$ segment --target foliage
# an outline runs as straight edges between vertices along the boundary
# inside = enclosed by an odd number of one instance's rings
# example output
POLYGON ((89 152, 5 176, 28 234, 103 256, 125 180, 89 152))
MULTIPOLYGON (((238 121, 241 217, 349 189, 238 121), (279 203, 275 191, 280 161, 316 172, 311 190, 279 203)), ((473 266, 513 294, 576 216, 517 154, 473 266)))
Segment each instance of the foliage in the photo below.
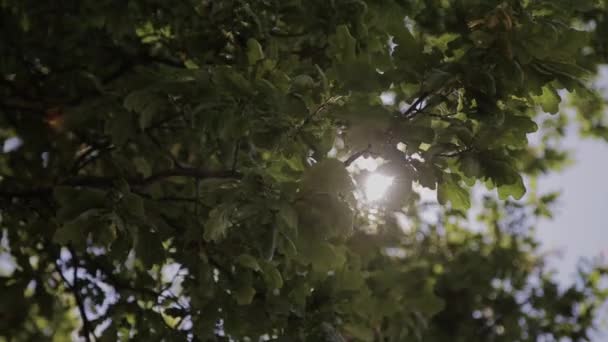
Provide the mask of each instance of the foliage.
POLYGON ((587 340, 604 293, 599 286, 606 269, 593 266, 581 270, 581 282, 562 291, 546 271, 529 227, 537 216, 549 216, 553 195, 526 194, 524 176, 535 177, 563 165, 567 156, 555 146, 568 122, 559 105, 568 92, 586 134, 608 137, 602 115, 603 99, 587 86, 598 65, 606 61, 606 1, 472 0, 192 1, 61 1, 5 0, 0 3, 1 38, 0 51, 0 138, 22 144, 0 155, 1 253, 17 267, 0 278, 0 332, 7 340, 66 340, 77 325, 84 340, 167 340, 404 341, 535 341, 539 338, 587 340), (383 159, 380 171, 394 177, 395 183, 385 201, 370 209, 357 189, 367 174, 352 163, 367 155, 383 159), (478 232, 468 229, 472 186, 483 184, 501 199, 487 198, 479 221, 488 229, 478 232), (437 191, 439 221, 426 222, 420 193, 422 187, 437 191), (541 145, 530 146, 526 137, 541 125, 541 145))

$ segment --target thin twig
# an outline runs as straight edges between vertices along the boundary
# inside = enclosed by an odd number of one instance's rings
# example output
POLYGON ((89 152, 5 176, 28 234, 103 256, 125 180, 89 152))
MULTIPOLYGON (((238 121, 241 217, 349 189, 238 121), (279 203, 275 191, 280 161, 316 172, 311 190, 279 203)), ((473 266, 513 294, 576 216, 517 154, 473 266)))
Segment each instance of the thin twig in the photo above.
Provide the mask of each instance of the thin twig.
POLYGON ((171 152, 166 150, 160 141, 148 130, 145 131, 146 135, 161 151, 169 157, 178 168, 184 168, 184 166, 171 152))
POLYGON ((279 230, 277 225, 276 224, 273 228, 271 241, 271 245, 268 251, 267 260, 267 261, 271 262, 273 258, 276 250, 276 245, 277 243, 279 230))
POLYGON ((78 170, 79 171, 83 169, 90 164, 99 159, 107 153, 115 149, 116 147, 112 145, 113 146, 108 146, 108 147, 98 151, 98 153, 85 160, 79 165, 78 170))
POLYGON ((352 155, 346 160, 344 162, 345 167, 347 167, 351 165, 352 163, 365 154, 370 152, 371 148, 371 145, 370 145, 364 150, 362 150, 357 152, 352 155))
POLYGON ((418 107, 422 102, 426 100, 426 99, 430 93, 428 92, 424 92, 424 93, 420 95, 408 109, 402 114, 405 118, 409 119, 413 117, 414 115, 418 113, 418 107))
POLYGON ((70 170, 69 174, 73 174, 77 173, 80 168, 80 164, 84 162, 84 161, 91 155, 98 151, 94 148, 95 147, 90 146, 87 146, 87 149, 78 156, 74 162, 73 165, 70 170))
POLYGON ((284 38, 289 38, 300 37, 304 36, 308 34, 308 32, 293 33, 285 32, 281 32, 277 30, 272 30, 268 33, 272 36, 284 38))
POLYGON ((76 159, 69 173, 70 174, 78 174, 78 172, 93 162, 99 159, 104 153, 115 149, 116 147, 112 145, 109 145, 104 147, 98 148, 91 146, 76 159))
POLYGON ((200 190, 200 178, 197 177, 195 180, 195 193, 196 201, 193 202, 194 208, 195 216, 198 220, 199 216, 199 210, 200 190))
POLYGON ((241 138, 237 139, 235 148, 233 153, 233 157, 231 169, 233 172, 237 172, 236 171, 238 160, 238 155, 240 151, 240 150, 241 138))
POLYGON ((454 112, 446 114, 439 114, 431 112, 428 112, 424 110, 420 110, 419 113, 427 115, 433 117, 437 118, 452 121, 456 119, 451 119, 455 116, 461 113, 457 112, 454 112))
POLYGON ((294 136, 298 134, 312 119, 326 109, 330 102, 336 101, 339 98, 333 97, 328 99, 321 104, 317 108, 314 112, 310 114, 298 125, 296 127, 293 134, 294 136))
POLYGON ((160 297, 168 298, 170 297, 164 296, 160 293, 152 289, 144 287, 138 288, 131 285, 127 282, 120 279, 109 269, 105 267, 102 263, 95 259, 87 256, 86 255, 87 259, 87 263, 92 266, 97 270, 101 271, 105 276, 104 282, 105 280, 116 289, 132 291, 141 294, 145 294, 150 296, 156 298, 156 302, 160 297))
MULTIPOLYGON (((163 125, 176 119, 181 118, 182 118, 182 115, 170 115, 169 117, 163 118, 156 122, 150 124, 146 129, 147 130, 152 130, 160 128, 166 128, 163 125)), ((178 129, 181 129, 185 127, 183 127, 178 127, 178 129)))

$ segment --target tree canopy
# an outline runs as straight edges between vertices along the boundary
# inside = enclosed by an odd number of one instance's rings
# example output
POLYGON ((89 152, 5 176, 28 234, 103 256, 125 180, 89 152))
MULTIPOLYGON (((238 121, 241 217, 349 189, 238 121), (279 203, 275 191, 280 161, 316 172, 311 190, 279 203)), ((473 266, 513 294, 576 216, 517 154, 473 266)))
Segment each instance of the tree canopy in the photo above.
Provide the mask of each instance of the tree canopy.
POLYGON ((0 341, 63 341, 78 336, 87 341, 145 340, 156 341, 529 341, 588 340, 607 291, 600 286, 608 269, 593 263, 580 267, 580 279, 567 288, 559 287, 538 250, 533 227, 539 218, 550 216, 555 194, 535 191, 535 178, 564 166, 569 156, 558 145, 571 118, 562 109, 573 107, 583 134, 608 139, 603 97, 591 87, 598 66, 608 61, 608 2, 604 0, 308 0, 202 0, 58 1, 4 0, 0 4, 0 137, 5 143, 0 159, 0 257, 0 341), (378 161, 377 173, 393 178, 384 198, 371 202, 360 189, 371 173, 357 164, 364 157, 378 161), (472 189, 489 190, 475 209, 472 189), (527 135, 536 132, 539 140, 531 145, 527 135), (430 191, 437 201, 423 198, 430 191))

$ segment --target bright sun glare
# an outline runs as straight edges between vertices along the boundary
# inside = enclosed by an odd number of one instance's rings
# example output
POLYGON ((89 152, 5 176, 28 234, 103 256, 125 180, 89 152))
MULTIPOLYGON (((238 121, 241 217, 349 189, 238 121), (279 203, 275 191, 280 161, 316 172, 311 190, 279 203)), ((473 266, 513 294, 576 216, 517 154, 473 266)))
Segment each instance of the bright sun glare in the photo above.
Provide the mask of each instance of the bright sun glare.
POLYGON ((393 182, 393 177, 389 177, 381 174, 375 173, 371 173, 366 179, 364 188, 365 194, 368 201, 377 201, 381 199, 384 195, 393 182))

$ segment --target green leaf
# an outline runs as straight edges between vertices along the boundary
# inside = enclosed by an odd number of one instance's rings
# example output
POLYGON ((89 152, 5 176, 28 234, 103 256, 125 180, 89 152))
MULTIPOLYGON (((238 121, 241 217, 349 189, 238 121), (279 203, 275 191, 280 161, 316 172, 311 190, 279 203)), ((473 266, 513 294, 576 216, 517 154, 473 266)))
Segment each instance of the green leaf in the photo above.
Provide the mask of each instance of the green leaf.
POLYGON ((515 163, 513 159, 505 156, 497 155, 491 151, 487 151, 479 153, 479 159, 484 177, 490 179, 495 186, 510 185, 517 183, 521 176, 519 174, 515 168, 515 163))
POLYGON ((421 313, 428 317, 432 317, 445 308, 445 301, 441 298, 435 295, 431 290, 427 290, 424 294, 412 299, 411 301, 414 307, 421 313))
POLYGON ((374 330, 366 326, 358 324, 346 324, 342 327, 346 333, 359 341, 374 341, 374 330))
POLYGON ((496 38, 496 36, 490 33, 483 31, 479 30, 475 30, 469 35, 469 39, 478 47, 486 48, 490 46, 494 41, 496 38))
POLYGON ((86 240, 88 233, 87 231, 83 229, 82 221, 73 221, 67 223, 63 225, 58 229, 56 231, 53 237, 53 241, 61 245, 72 244, 80 249, 86 245, 86 240))
POLYGON ((479 162, 474 154, 470 153, 464 153, 459 160, 459 167, 465 176, 471 178, 480 178, 481 174, 481 167, 479 162))
POLYGON ((114 213, 110 213, 102 216, 101 219, 103 222, 99 225, 92 231, 93 235, 93 241, 97 244, 106 247, 110 246, 118 237, 118 231, 124 229, 124 224, 122 220, 119 216, 114 213))
POLYGON ((283 278, 281 274, 277 268, 273 264, 269 262, 264 262, 259 266, 261 266, 264 280, 267 285, 270 289, 279 289, 283 287, 283 278))
POLYGON ((243 267, 251 269, 255 271, 260 271, 261 269, 257 259, 252 256, 248 254, 241 254, 241 255, 237 257, 237 262, 243 267))
POLYGON ((495 96, 496 94, 496 81, 494 77, 491 73, 485 71, 480 73, 479 78, 480 76, 479 83, 482 84, 482 90, 487 94, 491 96, 495 96))
POLYGON ((288 204, 282 204, 277 214, 277 221, 282 224, 287 228, 291 230, 297 230, 298 226, 298 216, 297 212, 294 207, 288 204))
POLYGON ((210 211, 209 217, 205 223, 204 228, 204 234, 203 236, 206 241, 218 241, 222 239, 226 234, 228 228, 232 226, 232 225, 229 219, 229 215, 232 207, 227 205, 223 205, 215 208, 210 211))
POLYGON ((138 218, 142 219, 146 217, 143 201, 141 197, 133 193, 128 193, 123 196, 122 203, 124 208, 128 214, 138 218))
POLYGON ((561 98, 554 87, 548 85, 543 88, 542 95, 534 97, 535 101, 540 105, 543 111, 548 113, 555 114, 559 112, 559 105, 561 101, 561 98))
POLYGON ((519 174, 515 183, 509 184, 504 184, 499 186, 498 189, 499 198, 504 200, 510 196, 517 200, 521 199, 525 195, 526 191, 525 185, 524 185, 522 177, 519 174))
POLYGON ((24 295, 25 287, 27 283, 23 284, 23 282, 7 282, 3 281, 0 284, 0 316, 4 318, 0 322, 0 329, 4 332, 9 331, 9 329, 14 328, 12 325, 21 323, 28 316, 28 312, 30 309, 30 305, 24 295))
POLYGON ((304 92, 313 88, 314 86, 314 80, 308 75, 303 74, 297 76, 292 79, 292 87, 294 91, 299 92, 304 92))
POLYGON ((98 231, 101 229, 107 229, 108 227, 107 221, 102 220, 102 218, 107 212, 102 209, 90 209, 81 213, 75 218, 64 224, 57 229, 53 237, 54 241, 62 245, 72 244, 76 248, 81 249, 86 246, 87 238, 91 231, 98 231))
POLYGON ((313 269, 317 272, 324 273, 340 269, 346 260, 344 254, 333 246, 333 245, 327 242, 309 243, 311 242, 303 243, 301 242, 298 246, 302 257, 311 264, 313 269))
POLYGON ((106 123, 106 133, 110 135, 113 143, 118 146, 121 146, 125 143, 132 137, 133 137, 136 131, 136 128, 133 122, 133 118, 131 114, 127 112, 123 111, 118 112, 113 114, 110 119, 106 123))
POLYGON ((353 230, 353 212, 348 204, 337 196, 325 193, 320 193, 308 196, 297 202, 296 207, 298 212, 299 232, 306 230, 315 231, 320 237, 324 237, 349 236, 353 230))
POLYGON ((144 177, 149 177, 152 171, 150 164, 142 157, 135 157, 133 161, 135 168, 135 169, 138 173, 144 177))
POLYGON ((319 162, 314 165, 304 173, 301 185, 303 193, 340 193, 345 195, 354 192, 354 185, 350 176, 342 162, 336 159, 326 159, 319 162))
POLYGON ((346 25, 340 25, 336 27, 336 31, 335 35, 331 36, 329 39, 333 53, 336 59, 340 62, 349 62, 355 60, 356 43, 356 39, 351 35, 349 30, 346 25))
POLYGON ((431 143, 435 138, 435 133, 434 129, 428 126, 417 125, 413 125, 409 123, 400 123, 396 128, 395 133, 400 140, 400 141, 405 143, 409 146, 410 145, 417 147, 421 142, 427 143, 431 143))
POLYGON ((138 114, 139 129, 144 129, 150 125, 157 113, 165 107, 165 100, 161 94, 150 89, 142 89, 133 92, 126 96, 124 102, 124 108, 138 114))
POLYGON ((339 77, 346 88, 352 91, 365 92, 370 92, 379 89, 382 85, 382 75, 377 71, 377 67, 369 60, 362 58, 357 58, 356 60, 345 63, 337 64, 336 69, 339 77))
POLYGON ((301 117, 303 118, 310 114, 305 102, 301 99, 303 98, 297 94, 290 94, 282 99, 281 108, 286 114, 290 114, 296 117, 301 117))
POLYGON ((412 160, 412 164, 418 172, 416 172, 417 180, 422 186, 431 189, 435 189, 438 180, 441 174, 441 170, 436 166, 428 163, 417 161, 419 160, 412 160))
POLYGON ((443 181, 439 183, 438 190, 437 194, 438 202, 443 205, 447 204, 447 201, 451 203, 452 208, 459 210, 465 210, 469 209, 471 205, 470 201, 470 197, 468 191, 459 185, 457 181, 454 180, 452 175, 446 174, 445 173, 443 181))
POLYGON ((247 305, 251 304, 256 293, 256 291, 253 287, 249 286, 242 286, 232 292, 232 295, 235 299, 238 305, 247 305))
POLYGON ((226 67, 222 67, 217 70, 214 74, 214 82, 223 88, 230 92, 241 95, 246 96, 251 96, 253 93, 252 85, 243 74, 233 69, 226 67))
POLYGON ((248 61, 250 65, 255 65, 259 61, 260 61, 265 58, 264 57, 264 53, 262 48, 260 44, 256 39, 250 38, 247 42, 247 55, 248 61))
POLYGON ((396 46, 394 49, 393 55, 399 63, 399 66, 410 72, 420 72, 420 70, 416 70, 417 65, 419 67, 424 64, 424 60, 425 56, 422 52, 422 45, 417 41, 408 28, 405 27, 403 20, 403 16, 397 13, 393 13, 396 17, 394 30, 390 33, 393 35, 396 46))
POLYGON ((63 222, 71 220, 79 216, 89 209, 100 208, 104 208, 106 205, 106 192, 100 190, 88 188, 77 189, 77 188, 60 186, 55 188, 53 193, 55 198, 59 205, 56 216, 59 221, 63 222))
POLYGON ((175 307, 171 307, 165 310, 164 309, 164 314, 173 317, 182 317, 186 315, 187 313, 184 309, 175 307))
POLYGON ((135 241, 135 253, 138 258, 146 269, 150 269, 152 266, 160 264, 165 260, 165 251, 160 238, 159 234, 151 230, 151 227, 141 226, 137 228, 137 233, 135 241))
POLYGON ((344 269, 341 271, 336 273, 336 282, 341 290, 356 291, 361 290, 365 285, 365 279, 362 272, 353 270, 344 269))
POLYGON ((435 91, 445 85, 445 83, 449 81, 453 76, 453 75, 445 71, 438 69, 431 70, 426 79, 424 85, 424 90, 430 92, 435 91))
POLYGON ((506 144, 519 147, 526 147, 528 143, 527 134, 535 132, 538 130, 537 124, 530 118, 526 116, 518 116, 510 115, 505 117, 505 120, 502 127, 495 132, 494 137, 494 145, 498 145, 498 143, 506 144))

